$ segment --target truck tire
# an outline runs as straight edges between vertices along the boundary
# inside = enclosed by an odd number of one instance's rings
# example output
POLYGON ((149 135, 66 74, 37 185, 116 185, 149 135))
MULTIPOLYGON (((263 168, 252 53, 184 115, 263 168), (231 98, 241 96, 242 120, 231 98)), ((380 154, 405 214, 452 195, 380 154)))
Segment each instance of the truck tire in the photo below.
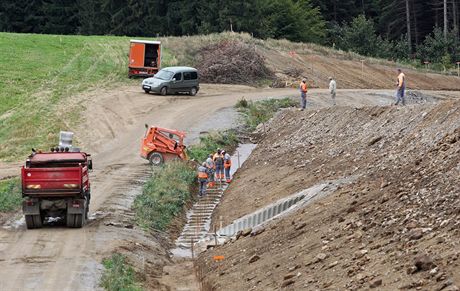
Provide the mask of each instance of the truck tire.
POLYGON ((190 90, 189 95, 194 96, 197 94, 197 88, 196 87, 192 87, 190 90))
POLYGON ((42 220, 40 215, 25 215, 25 218, 27 229, 31 229, 40 228, 42 227, 42 220))
POLYGON ((67 227, 74 228, 80 228, 84 225, 85 221, 85 219, 84 214, 67 214, 66 217, 66 223, 67 227))
POLYGON ((154 166, 158 166, 164 163, 164 159, 161 153, 155 152, 154 152, 150 154, 149 159, 150 164, 154 166))

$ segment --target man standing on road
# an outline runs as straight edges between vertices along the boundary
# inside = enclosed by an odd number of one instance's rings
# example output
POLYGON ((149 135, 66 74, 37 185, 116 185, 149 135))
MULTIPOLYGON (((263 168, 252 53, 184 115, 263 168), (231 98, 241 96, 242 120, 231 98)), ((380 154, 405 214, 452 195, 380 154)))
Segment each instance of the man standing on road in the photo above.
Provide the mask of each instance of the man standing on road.
POLYGON ((223 157, 221 149, 217 149, 217 153, 214 155, 213 160, 215 164, 216 172, 216 177, 217 181, 222 181, 222 180, 224 177, 224 170, 223 166, 224 162, 224 157, 223 157))
POLYGON ((399 73, 397 83, 396 99, 396 103, 393 105, 398 105, 401 101, 402 105, 405 105, 405 90, 406 84, 405 75, 402 71, 401 69, 397 69, 398 73, 399 73))
POLYGON ((306 79, 304 78, 300 84, 301 100, 301 106, 300 111, 301 111, 305 110, 306 106, 306 101, 307 103, 306 97, 307 99, 307 95, 308 87, 307 89, 306 79))
POLYGON ((201 197, 205 195, 206 193, 206 187, 208 180, 208 175, 207 171, 206 162, 202 162, 204 163, 202 165, 198 167, 198 173, 199 191, 199 196, 201 197))
POLYGON ((329 89, 331 96, 334 107, 336 104, 336 82, 333 77, 329 77, 329 89))
POLYGON ((231 156, 227 153, 224 151, 223 150, 224 160, 224 167, 226 183, 230 183, 231 181, 230 171, 231 169, 231 156))

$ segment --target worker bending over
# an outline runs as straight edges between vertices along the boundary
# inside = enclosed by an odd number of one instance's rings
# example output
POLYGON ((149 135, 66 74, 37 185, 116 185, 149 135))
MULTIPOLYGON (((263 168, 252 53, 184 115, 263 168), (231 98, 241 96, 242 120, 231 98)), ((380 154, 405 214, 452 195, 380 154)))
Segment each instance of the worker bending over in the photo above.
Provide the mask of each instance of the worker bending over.
POLYGON ((204 161, 202 165, 198 167, 198 173, 199 191, 199 196, 201 197, 205 195, 206 195, 206 188, 208 181, 208 170, 206 166, 207 165, 204 161))
POLYGON ((222 151, 222 152, 224 156, 224 164, 225 178, 227 183, 230 183, 231 181, 230 171, 231 169, 231 156, 227 153, 224 151, 222 151))
POLYGON ((224 178, 224 157, 222 154, 222 153, 221 149, 217 149, 217 153, 214 155, 213 160, 215 164, 216 174, 216 180, 218 181, 222 181, 224 178))

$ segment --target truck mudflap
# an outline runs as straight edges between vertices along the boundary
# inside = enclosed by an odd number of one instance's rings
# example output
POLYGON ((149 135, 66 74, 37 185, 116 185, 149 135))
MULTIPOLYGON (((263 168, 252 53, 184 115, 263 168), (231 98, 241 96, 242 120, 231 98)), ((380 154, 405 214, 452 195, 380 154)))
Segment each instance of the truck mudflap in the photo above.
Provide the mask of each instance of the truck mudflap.
POLYGON ((23 201, 23 211, 24 215, 40 215, 40 204, 39 199, 35 198, 28 198, 23 201))
POLYGON ((78 228, 80 228, 85 224, 88 206, 87 200, 85 199, 71 199, 67 202, 67 206, 66 223, 67 227, 78 228))
POLYGON ((67 202, 67 214, 85 214, 86 208, 87 206, 86 199, 69 199, 67 202))

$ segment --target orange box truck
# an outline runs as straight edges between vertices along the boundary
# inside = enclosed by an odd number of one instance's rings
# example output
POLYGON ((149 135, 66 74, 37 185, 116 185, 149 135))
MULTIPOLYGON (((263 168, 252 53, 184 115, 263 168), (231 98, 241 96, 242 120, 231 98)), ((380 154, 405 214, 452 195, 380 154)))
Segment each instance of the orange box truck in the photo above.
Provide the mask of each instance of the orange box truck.
POLYGON ((131 40, 130 41, 129 64, 129 70, 128 77, 150 77, 157 73, 161 66, 161 41, 132 40, 131 40))

